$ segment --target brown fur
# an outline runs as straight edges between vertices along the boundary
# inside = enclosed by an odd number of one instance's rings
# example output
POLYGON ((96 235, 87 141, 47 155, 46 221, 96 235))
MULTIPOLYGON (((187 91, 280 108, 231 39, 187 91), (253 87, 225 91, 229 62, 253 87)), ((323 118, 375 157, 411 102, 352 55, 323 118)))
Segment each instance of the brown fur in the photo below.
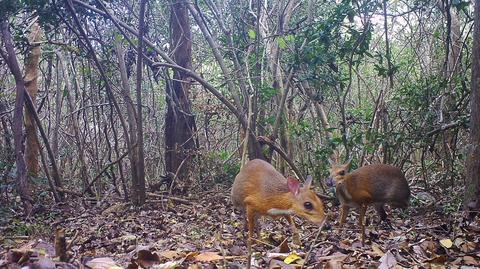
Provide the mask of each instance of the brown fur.
MULTIPOLYGON (((250 237, 252 235, 254 223, 256 218, 261 215, 270 215, 269 210, 275 209, 284 211, 289 213, 274 215, 275 216, 285 216, 293 224, 290 216, 290 212, 317 224, 323 223, 325 219, 324 208, 323 203, 313 191, 308 186, 300 188, 299 193, 296 195, 291 192, 287 183, 287 179, 281 174, 269 163, 258 159, 247 162, 236 177, 232 188, 231 195, 232 201, 234 206, 246 213, 250 237), (307 210, 304 206, 304 202, 310 202, 313 206, 313 210, 307 210)), ((294 232, 296 230, 293 225, 294 232)))
POLYGON ((349 173, 350 163, 342 165, 333 165, 331 169, 331 177, 335 180, 337 191, 337 195, 342 205, 340 220, 340 225, 344 224, 350 207, 360 208, 360 214, 359 223, 362 228, 362 241, 364 241, 364 232, 363 219, 368 205, 373 203, 381 220, 386 220, 387 216, 383 207, 386 202, 394 207, 407 208, 410 195, 409 187, 404 175, 399 168, 390 165, 380 164, 367 165, 349 173))

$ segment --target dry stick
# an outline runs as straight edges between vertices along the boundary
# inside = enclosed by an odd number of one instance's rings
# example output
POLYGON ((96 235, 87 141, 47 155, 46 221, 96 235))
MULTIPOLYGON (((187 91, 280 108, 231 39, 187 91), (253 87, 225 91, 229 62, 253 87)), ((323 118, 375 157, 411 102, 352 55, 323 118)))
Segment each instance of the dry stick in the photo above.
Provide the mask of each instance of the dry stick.
POLYGON ((240 149, 241 148, 243 148, 244 143, 248 136, 247 137, 246 135, 240 144, 236 149, 236 150, 231 153, 226 159, 223 163, 223 165, 227 163, 240 149))
POLYGON ((243 167, 247 160, 248 156, 248 146, 251 128, 253 111, 253 95, 249 95, 249 103, 248 115, 247 128, 245 132, 245 136, 243 144, 243 149, 241 163, 241 167, 243 167))
POLYGON ((247 246, 248 251, 247 258, 247 269, 251 269, 251 265, 252 251, 252 239, 250 235, 250 233, 248 233, 247 246))
POLYGON ((44 154, 42 149, 40 149, 39 152, 42 165, 45 172, 45 176, 47 177, 48 182, 53 194, 55 202, 61 202, 61 200, 57 190, 53 181, 48 170, 48 168, 47 163, 46 163, 44 154))
POLYGON ((150 196, 163 199, 171 200, 183 203, 188 205, 192 205, 193 203, 193 202, 188 200, 176 197, 174 197, 169 195, 165 195, 148 192, 146 193, 149 197, 150 196))
POLYGON ((175 182, 175 180, 178 176, 178 175, 186 161, 193 155, 190 154, 184 158, 177 169, 170 185, 169 190, 169 194, 171 194, 173 189, 173 186, 175 182))
POLYGON ((82 193, 83 196, 93 184, 101 177, 104 172, 108 170, 111 166, 116 164, 120 162, 123 158, 127 156, 130 152, 132 150, 136 147, 136 145, 135 143, 132 147, 125 152, 116 160, 106 165, 103 170, 99 172, 90 183, 89 182, 87 186, 85 189, 82 193))
POLYGON ((441 125, 440 127, 431 131, 426 134, 426 136, 430 136, 447 130, 449 129, 458 127, 464 125, 464 126, 468 126, 468 123, 462 120, 459 120, 446 124, 441 125))
POLYGON ((294 171, 296 173, 297 177, 303 180, 305 180, 305 178, 303 175, 293 162, 281 148, 274 143, 276 142, 274 142, 267 137, 265 136, 258 136, 257 140, 268 145, 280 154, 282 158, 284 158, 290 166, 294 171))
POLYGON ((325 222, 325 220, 320 227, 317 234, 313 242, 310 246, 310 248, 305 257, 304 263, 302 265, 300 269, 303 269, 305 265, 305 264, 308 260, 311 253, 312 252, 315 245, 321 233, 323 226, 325 222))

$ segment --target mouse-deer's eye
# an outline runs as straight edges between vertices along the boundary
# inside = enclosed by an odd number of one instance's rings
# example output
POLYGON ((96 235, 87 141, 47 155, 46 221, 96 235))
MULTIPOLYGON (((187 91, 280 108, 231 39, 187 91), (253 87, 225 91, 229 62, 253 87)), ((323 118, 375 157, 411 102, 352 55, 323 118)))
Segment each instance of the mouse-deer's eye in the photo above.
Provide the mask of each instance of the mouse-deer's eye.
POLYGON ((344 176, 345 174, 345 170, 341 170, 339 173, 339 175, 344 176))
POLYGON ((310 202, 305 202, 304 205, 305 209, 309 210, 309 211, 313 210, 313 204, 310 202))

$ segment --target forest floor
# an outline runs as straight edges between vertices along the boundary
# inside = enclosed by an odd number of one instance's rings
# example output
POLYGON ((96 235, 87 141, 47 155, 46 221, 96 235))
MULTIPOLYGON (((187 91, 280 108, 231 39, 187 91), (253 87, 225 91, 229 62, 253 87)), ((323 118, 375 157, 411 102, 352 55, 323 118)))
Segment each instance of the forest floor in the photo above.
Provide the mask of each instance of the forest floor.
MULTIPOLYGON (((53 268, 53 263, 59 268, 135 268, 142 265, 147 268, 244 268, 247 259, 246 242, 243 231, 243 216, 233 212, 229 196, 229 191, 225 189, 202 193, 191 199, 172 199, 159 195, 149 195, 147 204, 140 210, 111 198, 106 198, 95 204, 88 204, 77 201, 66 204, 48 206, 27 221, 11 208, 1 208, 0 214, 7 216, 0 223, 0 268, 19 268, 29 263, 35 263, 40 266, 30 268, 53 268), (55 255, 55 245, 62 242, 55 239, 55 228, 63 228, 68 248, 68 262, 60 263, 55 255)), ((317 227, 297 217, 296 222, 300 230, 302 246, 292 245, 289 227, 285 220, 264 219, 260 222, 262 227, 259 240, 254 243, 253 268, 301 268, 304 262, 304 268, 480 268, 480 221, 478 217, 472 221, 465 220, 460 213, 448 213, 444 207, 438 206, 426 208, 412 205, 407 212, 388 211, 394 229, 376 223, 377 219, 374 210, 369 210, 367 217, 366 243, 362 247, 356 213, 351 213, 344 228, 337 228, 338 208, 332 201, 325 201, 329 217, 328 223, 319 234, 317 227)))

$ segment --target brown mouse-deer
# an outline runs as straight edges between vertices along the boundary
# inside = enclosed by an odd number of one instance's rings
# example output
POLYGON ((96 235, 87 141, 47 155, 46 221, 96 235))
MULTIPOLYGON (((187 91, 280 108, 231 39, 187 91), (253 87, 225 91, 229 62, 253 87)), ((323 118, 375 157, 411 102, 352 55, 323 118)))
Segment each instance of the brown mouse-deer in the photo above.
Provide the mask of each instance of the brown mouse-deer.
POLYGON ((408 184, 404 175, 399 168, 390 165, 382 164, 374 164, 361 167, 349 173, 350 165, 350 160, 348 163, 341 165, 332 164, 331 172, 331 176, 334 180, 336 187, 336 194, 341 204, 340 223, 340 227, 344 224, 350 208, 359 208, 360 213, 359 222, 362 232, 362 244, 365 240, 365 227, 363 221, 368 205, 373 204, 379 216, 382 221, 387 221, 387 215, 384 209, 384 204, 389 204, 393 207, 402 208, 408 207, 410 195, 410 190, 408 184))
POLYGON ((255 159, 248 162, 244 165, 235 179, 231 193, 231 198, 234 206, 246 214, 246 218, 248 229, 248 241, 250 249, 256 219, 260 216, 285 217, 291 225, 294 236, 295 243, 299 244, 298 232, 291 215, 296 215, 304 218, 318 225, 323 225, 326 218, 323 204, 314 191, 310 189, 312 179, 310 176, 302 187, 298 180, 292 177, 286 178, 281 174, 268 162, 259 159, 255 159))

